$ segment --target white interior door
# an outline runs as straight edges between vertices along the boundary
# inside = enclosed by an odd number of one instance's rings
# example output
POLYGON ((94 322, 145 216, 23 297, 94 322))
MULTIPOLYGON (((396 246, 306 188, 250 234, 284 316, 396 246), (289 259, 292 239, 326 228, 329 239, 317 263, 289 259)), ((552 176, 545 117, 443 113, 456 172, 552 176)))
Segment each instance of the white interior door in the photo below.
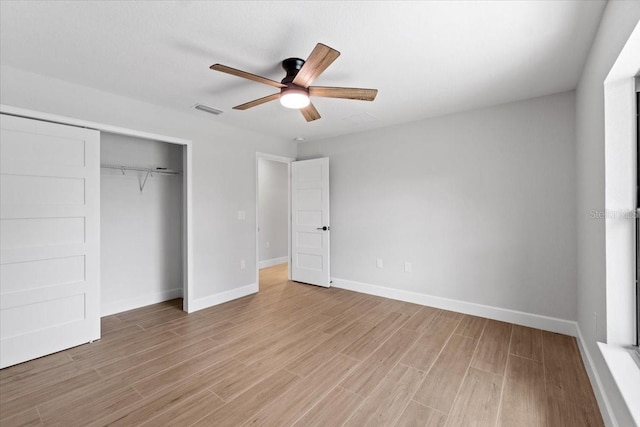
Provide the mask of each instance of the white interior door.
POLYGON ((330 228, 329 205, 329 158, 316 159, 292 162, 292 263, 291 270, 292 280, 326 287, 330 287, 330 228))
POLYGON ((99 233, 100 172, 98 131, 4 115, 0 116, 0 367, 6 367, 100 338, 99 273, 100 262, 99 233))

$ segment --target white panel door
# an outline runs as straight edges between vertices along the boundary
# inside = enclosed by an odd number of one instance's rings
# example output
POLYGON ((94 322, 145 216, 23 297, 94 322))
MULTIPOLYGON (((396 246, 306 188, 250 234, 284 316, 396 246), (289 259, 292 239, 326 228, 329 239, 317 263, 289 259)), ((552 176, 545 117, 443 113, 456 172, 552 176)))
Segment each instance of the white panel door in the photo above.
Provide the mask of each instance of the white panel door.
POLYGON ((99 277, 100 258, 99 245, 99 208, 100 194, 99 131, 85 129, 0 114, 0 369, 100 338, 99 277))
POLYGON ((292 280, 326 287, 330 287, 330 229, 329 206, 329 158, 324 158, 292 162, 292 263, 291 270, 292 280))

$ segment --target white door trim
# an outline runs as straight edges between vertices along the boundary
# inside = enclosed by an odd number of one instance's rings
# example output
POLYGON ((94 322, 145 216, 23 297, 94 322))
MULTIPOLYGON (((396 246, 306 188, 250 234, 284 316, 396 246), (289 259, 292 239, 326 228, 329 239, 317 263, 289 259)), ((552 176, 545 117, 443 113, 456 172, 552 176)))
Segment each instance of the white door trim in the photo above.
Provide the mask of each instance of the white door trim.
POLYGON ((181 145, 185 147, 183 178, 183 237, 185 241, 183 247, 183 268, 184 272, 183 295, 183 310, 187 312, 193 311, 193 261, 192 256, 193 252, 192 209, 192 141, 185 139, 151 133, 95 122, 78 119, 32 110, 0 104, 0 113, 15 116, 68 125, 92 129, 104 132, 181 145))
POLYGON ((5 114, 69 125, 88 128, 104 132, 141 138, 183 145, 192 145, 190 140, 151 133, 110 125, 79 119, 16 107, 11 106, 4 104, 0 104, 0 112, 5 114))
POLYGON ((270 160, 285 163, 287 164, 288 187, 287 189, 288 197, 287 218, 288 226, 287 224, 288 235, 287 239, 288 245, 288 252, 287 256, 288 268, 288 279, 291 280, 291 163, 297 159, 293 158, 265 153, 260 152, 256 152, 255 168, 256 198, 256 225, 255 229, 256 247, 256 281, 259 291, 259 271, 260 267, 259 254, 259 229, 258 225, 259 217, 259 177, 258 173, 259 159, 270 160))

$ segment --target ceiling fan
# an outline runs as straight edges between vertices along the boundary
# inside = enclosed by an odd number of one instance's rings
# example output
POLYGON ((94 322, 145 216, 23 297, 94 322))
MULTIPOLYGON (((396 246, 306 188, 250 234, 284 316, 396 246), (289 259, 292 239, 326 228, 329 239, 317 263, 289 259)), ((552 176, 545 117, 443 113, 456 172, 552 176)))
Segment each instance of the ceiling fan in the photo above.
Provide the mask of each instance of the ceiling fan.
POLYGON ((309 99, 310 96, 358 100, 373 101, 377 94, 377 89, 314 86, 310 86, 323 71, 336 60, 340 52, 318 42, 306 61, 299 58, 288 58, 282 61, 282 66, 287 75, 279 82, 220 64, 211 65, 210 69, 222 72, 279 88, 280 92, 233 107, 233 109, 244 110, 278 99, 283 106, 300 110, 305 119, 309 122, 322 118, 309 99))

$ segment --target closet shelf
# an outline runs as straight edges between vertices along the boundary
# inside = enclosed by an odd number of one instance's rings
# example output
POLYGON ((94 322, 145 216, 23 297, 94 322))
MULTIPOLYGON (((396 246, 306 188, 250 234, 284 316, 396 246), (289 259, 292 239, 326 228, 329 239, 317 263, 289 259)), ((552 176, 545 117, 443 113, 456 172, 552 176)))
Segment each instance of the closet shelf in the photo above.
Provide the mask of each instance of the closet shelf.
POLYGON ((160 167, 152 168, 132 166, 109 164, 101 164, 101 168, 119 170, 125 175, 125 171, 134 171, 141 172, 145 173, 144 179, 139 178, 139 184, 140 194, 143 190, 149 177, 154 174, 173 175, 181 175, 182 172, 160 167))
POLYGON ((120 170, 124 173, 124 171, 136 171, 148 173, 153 173, 175 175, 181 175, 183 172, 170 169, 158 167, 154 168, 121 165, 111 164, 101 164, 101 168, 107 169, 111 169, 120 170))

